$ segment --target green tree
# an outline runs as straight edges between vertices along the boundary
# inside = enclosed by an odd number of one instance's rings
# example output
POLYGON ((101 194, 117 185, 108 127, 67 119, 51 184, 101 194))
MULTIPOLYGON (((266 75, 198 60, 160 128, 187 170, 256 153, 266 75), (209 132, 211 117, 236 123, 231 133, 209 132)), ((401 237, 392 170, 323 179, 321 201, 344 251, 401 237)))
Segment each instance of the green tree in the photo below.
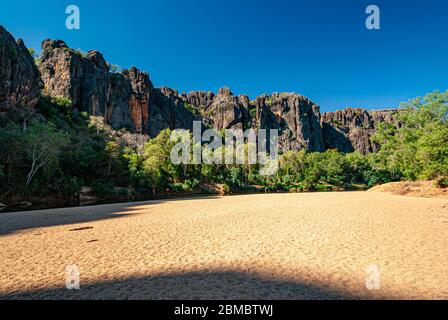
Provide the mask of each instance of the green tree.
POLYGON ((382 145, 375 159, 378 170, 387 170, 393 179, 398 179, 402 178, 411 180, 422 179, 433 179, 439 176, 448 174, 446 156, 448 152, 448 147, 446 142, 448 105, 448 92, 442 93, 436 91, 421 98, 413 99, 406 103, 402 104, 403 109, 397 113, 396 122, 400 125, 385 123, 381 124, 377 133, 372 140, 382 145))
POLYGON ((31 183, 33 179, 40 170, 48 173, 57 166, 58 158, 60 152, 60 148, 66 143, 66 136, 62 133, 57 131, 52 123, 43 124, 36 121, 30 126, 23 139, 25 144, 24 149, 25 155, 25 159, 28 162, 28 166, 25 185, 28 187, 31 183))

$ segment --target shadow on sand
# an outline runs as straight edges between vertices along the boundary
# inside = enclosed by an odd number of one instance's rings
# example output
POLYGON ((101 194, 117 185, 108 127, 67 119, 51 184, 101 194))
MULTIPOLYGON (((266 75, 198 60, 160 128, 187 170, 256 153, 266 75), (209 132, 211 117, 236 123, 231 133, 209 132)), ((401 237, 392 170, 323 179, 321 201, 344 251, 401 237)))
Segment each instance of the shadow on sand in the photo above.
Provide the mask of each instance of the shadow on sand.
POLYGON ((52 300, 56 299, 69 300, 103 300, 107 299, 120 300, 208 300, 317 300, 369 299, 368 296, 352 294, 341 289, 329 287, 325 285, 305 283, 292 280, 270 279, 251 274, 231 271, 215 272, 198 271, 189 273, 158 275, 147 277, 134 277, 83 285, 81 280, 81 290, 67 290, 64 283, 60 288, 27 291, 0 295, 0 299, 13 300, 17 299, 22 300, 52 300))
POLYGON ((168 202, 189 200, 188 201, 219 198, 215 196, 208 196, 206 197, 199 197, 172 199, 153 200, 141 202, 108 204, 91 206, 65 208, 44 210, 4 213, 0 213, 0 236, 10 234, 17 231, 30 229, 65 225, 85 223, 108 219, 113 219, 122 217, 128 215, 135 215, 148 210, 148 206, 168 202))

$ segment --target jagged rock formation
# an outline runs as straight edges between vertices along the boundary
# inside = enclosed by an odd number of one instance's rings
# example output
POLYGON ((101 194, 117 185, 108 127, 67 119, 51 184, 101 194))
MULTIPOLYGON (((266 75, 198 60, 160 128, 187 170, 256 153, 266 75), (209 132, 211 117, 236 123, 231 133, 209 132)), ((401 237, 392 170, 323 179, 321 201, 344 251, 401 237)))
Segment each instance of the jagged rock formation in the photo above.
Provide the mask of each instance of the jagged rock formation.
POLYGON ((140 133, 147 133, 149 129, 149 110, 150 102, 154 89, 147 73, 144 73, 132 66, 129 70, 123 70, 121 74, 110 74, 109 93, 106 116, 106 120, 113 128, 125 128, 133 132, 140 133))
POLYGON ((39 73, 30 54, 21 39, 16 42, 12 35, 5 30, 1 25, 0 27, 0 112, 8 111, 12 106, 33 108, 37 103, 42 84, 39 73))
POLYGON ((200 118, 195 116, 195 115, 184 107, 184 102, 176 90, 167 87, 163 87, 155 90, 151 100, 149 135, 154 136, 162 130, 166 128, 175 129, 184 129, 193 130, 193 120, 200 120, 200 118))
POLYGON ((281 151, 306 149, 312 151, 324 151, 320 121, 321 116, 319 107, 306 97, 293 93, 275 93, 271 96, 265 95, 257 98, 255 103, 258 127, 268 129, 274 128, 279 129, 279 144, 281 151))
POLYGON ((392 110, 367 111, 363 109, 348 108, 334 112, 324 113, 322 119, 322 128, 324 143, 326 149, 337 149, 342 152, 348 153, 349 152, 358 151, 365 154, 377 151, 379 146, 373 143, 370 138, 375 132, 379 123, 383 122, 394 123, 394 114, 398 111, 392 110))
POLYGON ((148 74, 141 71, 134 67, 129 70, 124 70, 122 73, 123 77, 128 80, 131 85, 132 91, 129 101, 131 116, 135 129, 133 129, 139 133, 144 133, 148 132, 150 99, 153 93, 154 88, 148 74))
POLYGON ((218 130, 225 129, 242 129, 246 126, 244 124, 248 122, 248 110, 242 104, 239 97, 234 96, 229 88, 222 88, 215 97, 209 108, 205 110, 206 114, 212 119, 213 127, 218 130))
POLYGON ((45 93, 52 96, 66 97, 72 101, 73 107, 95 116, 104 116, 107 122, 117 129, 125 128, 133 132, 147 134, 154 136, 166 128, 192 128, 193 115, 183 106, 183 100, 179 97, 177 92, 167 88, 155 89, 147 74, 134 67, 117 74, 109 73, 109 66, 98 51, 89 51, 85 56, 75 50, 71 49, 62 41, 45 40, 42 45, 42 57, 39 66, 45 86, 45 93))
POLYGON ((319 107, 305 97, 292 93, 276 93, 270 96, 266 95, 259 96, 252 103, 246 95, 234 96, 229 88, 221 88, 216 96, 210 92, 193 92, 181 95, 185 102, 191 104, 202 116, 206 124, 218 130, 225 129, 245 129, 251 127, 266 129, 279 129, 279 148, 284 151, 305 149, 313 151, 323 151, 324 149, 320 124, 320 114, 319 107))
POLYGON ((182 95, 182 99, 187 103, 188 103, 193 106, 199 111, 200 110, 205 110, 209 108, 215 97, 215 95, 213 92, 199 91, 193 91, 187 94, 183 93, 182 95))
POLYGON ((45 86, 45 93, 52 96, 69 98, 72 102, 74 107, 82 111, 85 111, 92 115, 97 116, 105 114, 108 100, 109 80, 109 68, 101 53, 94 51, 89 51, 85 57, 81 52, 68 48, 64 41, 56 40, 45 40, 42 44, 42 56, 40 60, 39 67, 45 86))
POLYGON ((312 151, 323 151, 329 149, 337 149, 343 152, 359 151, 365 154, 376 151, 378 147, 369 140, 381 121, 394 122, 394 111, 376 111, 368 112, 362 109, 347 109, 321 114, 319 107, 309 99, 296 93, 275 93, 271 95, 261 95, 251 102, 246 95, 234 96, 229 88, 221 88, 217 94, 203 91, 195 91, 179 95, 178 91, 164 87, 155 89, 148 75, 134 67, 119 73, 111 73, 109 65, 100 52, 92 51, 84 54, 68 47, 62 40, 45 40, 42 45, 42 55, 37 69, 31 56, 22 41, 15 42, 13 37, 0 25, 0 111, 6 111, 13 106, 34 107, 37 103, 43 80, 45 93, 52 96, 64 97, 72 100, 72 107, 95 116, 103 116, 106 122, 116 129, 124 128, 132 132, 156 136, 161 130, 182 128, 191 130, 194 120, 202 121, 203 126, 218 129, 279 129, 279 146, 282 151, 306 149, 312 151))
POLYGON ((226 129, 245 129, 251 124, 251 117, 249 113, 249 99, 246 95, 234 96, 229 88, 221 88, 216 96, 213 92, 198 91, 194 91, 187 94, 182 94, 181 97, 185 103, 191 105, 201 117, 206 126, 219 130, 226 129))

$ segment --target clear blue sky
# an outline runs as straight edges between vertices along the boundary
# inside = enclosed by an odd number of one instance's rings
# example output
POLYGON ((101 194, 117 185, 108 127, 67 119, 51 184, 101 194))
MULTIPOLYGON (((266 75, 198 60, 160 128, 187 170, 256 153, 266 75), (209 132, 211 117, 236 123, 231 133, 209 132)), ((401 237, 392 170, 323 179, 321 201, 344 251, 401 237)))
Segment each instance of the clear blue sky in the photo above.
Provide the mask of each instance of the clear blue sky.
POLYGON ((125 67, 134 65, 150 73, 155 86, 169 86, 180 91, 203 90, 217 91, 218 87, 229 86, 235 94, 247 94, 252 98, 259 94, 282 91, 302 93, 321 105, 322 110, 327 111, 349 106, 372 108, 394 107, 401 101, 433 91, 448 89, 448 1, 444 0, 246 0, 167 0, 127 1, 79 0, 66 1, 56 0, 29 0, 25 2, 1 0, 0 21, 15 37, 24 39, 26 44, 37 49, 44 38, 63 39, 72 47, 84 50, 95 49, 101 51, 109 62, 125 67), (365 27, 365 8, 370 4, 377 4, 381 10, 381 31, 368 31, 365 27), (81 31, 70 31, 65 28, 65 7, 70 4, 79 5, 81 12, 81 31))

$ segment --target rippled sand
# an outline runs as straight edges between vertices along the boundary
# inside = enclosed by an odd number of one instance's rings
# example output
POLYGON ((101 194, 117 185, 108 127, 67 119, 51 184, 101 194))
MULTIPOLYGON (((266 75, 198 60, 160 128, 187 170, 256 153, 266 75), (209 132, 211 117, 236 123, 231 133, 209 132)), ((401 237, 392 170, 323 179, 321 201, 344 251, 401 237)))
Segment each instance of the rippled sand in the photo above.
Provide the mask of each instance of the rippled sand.
POLYGON ((0 298, 52 299, 310 299, 378 298, 448 299, 448 200, 416 198, 379 193, 356 192, 352 193, 280 194, 238 196, 109 205, 18 213, 0 213, 0 298), (66 266, 76 264, 80 270, 81 291, 65 289, 66 266), (366 270, 372 264, 379 268, 380 290, 366 289, 366 270))

